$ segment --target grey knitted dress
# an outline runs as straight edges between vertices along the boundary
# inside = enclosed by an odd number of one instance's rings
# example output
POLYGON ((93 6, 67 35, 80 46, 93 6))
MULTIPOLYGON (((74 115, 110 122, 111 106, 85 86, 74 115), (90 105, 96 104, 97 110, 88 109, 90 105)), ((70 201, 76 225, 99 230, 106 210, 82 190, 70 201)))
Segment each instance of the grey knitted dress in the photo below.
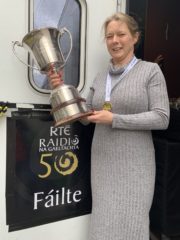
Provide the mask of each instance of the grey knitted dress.
MULTIPOLYGON (((169 104, 166 87, 165 80, 161 71, 157 64, 139 60, 136 64, 125 76, 121 81, 117 81, 116 71, 111 68, 110 73, 112 77, 112 81, 116 81, 113 85, 111 96, 113 119, 112 125, 96 124, 92 145, 91 176, 93 204, 89 233, 89 240, 149 240, 149 212, 151 205, 154 191, 155 173, 155 163, 154 148, 151 134, 151 130, 156 129, 166 129, 169 121, 169 104)), ((107 70, 99 74, 93 84, 86 102, 94 109, 98 110, 102 109, 105 97, 106 78, 110 67, 107 70)))

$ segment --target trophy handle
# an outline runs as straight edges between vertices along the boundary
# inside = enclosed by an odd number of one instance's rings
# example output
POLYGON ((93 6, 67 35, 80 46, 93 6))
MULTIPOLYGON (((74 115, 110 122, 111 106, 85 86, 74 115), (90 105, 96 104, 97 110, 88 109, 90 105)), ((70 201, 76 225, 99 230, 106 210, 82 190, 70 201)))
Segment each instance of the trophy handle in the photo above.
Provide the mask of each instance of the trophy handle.
POLYGON ((60 38, 65 32, 69 35, 70 41, 70 48, 68 53, 64 61, 64 64, 60 67, 63 68, 64 67, 69 57, 72 50, 72 44, 73 46, 72 41, 72 37, 70 32, 67 28, 63 27, 65 28, 60 29, 59 39, 58 40, 59 47, 61 50, 60 43, 60 38))
POLYGON ((15 46, 17 45, 19 47, 23 47, 23 45, 18 41, 12 42, 13 44, 13 49, 12 49, 14 54, 20 62, 29 67, 32 69, 36 69, 36 70, 40 71, 40 69, 36 67, 34 67, 26 63, 22 60, 20 59, 15 50, 15 46))

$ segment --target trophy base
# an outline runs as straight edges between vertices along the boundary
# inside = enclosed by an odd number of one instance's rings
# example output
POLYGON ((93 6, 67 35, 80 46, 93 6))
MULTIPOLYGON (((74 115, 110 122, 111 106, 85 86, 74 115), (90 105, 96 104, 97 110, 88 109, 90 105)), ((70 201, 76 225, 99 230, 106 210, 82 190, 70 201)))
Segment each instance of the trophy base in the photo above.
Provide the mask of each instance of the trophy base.
POLYGON ((74 86, 64 84, 54 89, 51 93, 50 101, 52 108, 51 115, 52 113, 54 118, 55 124, 55 126, 61 126, 59 125, 69 124, 80 119, 89 115, 92 114, 92 111, 88 109, 87 105, 86 104, 86 100, 80 96, 79 92, 77 90, 74 86))
POLYGON ((72 123, 81 119, 84 119, 82 118, 90 115, 91 115, 93 111, 89 111, 85 113, 79 113, 72 116, 69 116, 63 119, 56 122, 55 122, 54 126, 57 127, 63 125, 71 124, 72 123))

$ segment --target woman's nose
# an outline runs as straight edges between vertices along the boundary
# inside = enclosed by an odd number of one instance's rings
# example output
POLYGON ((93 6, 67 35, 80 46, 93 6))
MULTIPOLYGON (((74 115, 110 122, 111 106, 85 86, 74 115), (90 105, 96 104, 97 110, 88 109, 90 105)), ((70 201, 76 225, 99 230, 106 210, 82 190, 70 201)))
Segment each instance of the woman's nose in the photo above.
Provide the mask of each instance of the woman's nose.
POLYGON ((113 41, 116 42, 119 40, 119 39, 117 34, 114 34, 113 37, 113 41))

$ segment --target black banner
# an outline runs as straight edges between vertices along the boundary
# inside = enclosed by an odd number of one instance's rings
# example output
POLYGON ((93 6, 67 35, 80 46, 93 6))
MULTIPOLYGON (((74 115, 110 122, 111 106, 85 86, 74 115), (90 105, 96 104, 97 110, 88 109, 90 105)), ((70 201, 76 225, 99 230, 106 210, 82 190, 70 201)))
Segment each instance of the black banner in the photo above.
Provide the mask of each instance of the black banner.
POLYGON ((91 142, 94 125, 84 126, 80 122, 76 122, 70 125, 66 125, 55 128, 52 120, 44 120, 37 118, 17 117, 7 119, 7 168, 6 191, 6 201, 7 223, 9 226, 9 231, 13 231, 35 226, 56 221, 91 213, 91 207, 90 170, 90 154, 91 142))

